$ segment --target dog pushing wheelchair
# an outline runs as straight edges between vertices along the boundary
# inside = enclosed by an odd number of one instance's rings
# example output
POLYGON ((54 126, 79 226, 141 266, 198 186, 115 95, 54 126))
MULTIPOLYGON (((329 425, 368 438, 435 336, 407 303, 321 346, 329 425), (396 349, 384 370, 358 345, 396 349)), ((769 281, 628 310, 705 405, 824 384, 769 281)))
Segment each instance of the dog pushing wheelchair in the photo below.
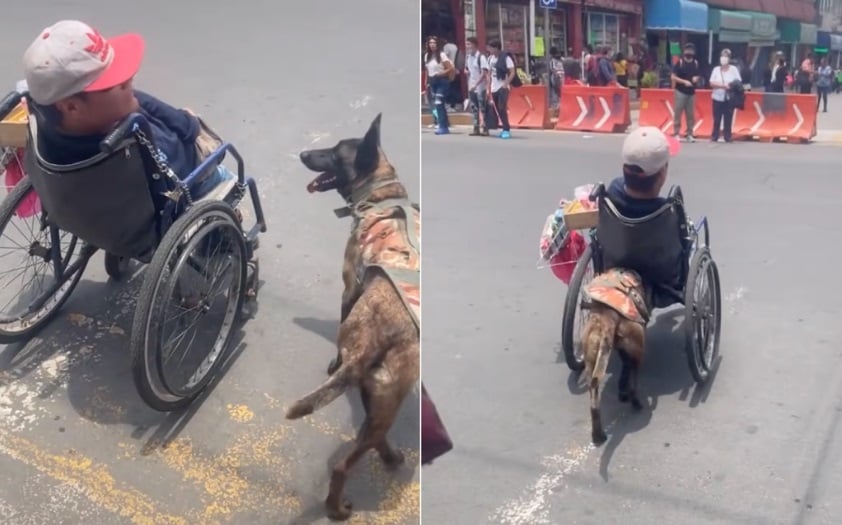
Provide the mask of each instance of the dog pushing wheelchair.
MULTIPOLYGON (((89 261, 98 250, 104 250, 106 273, 117 281, 125 276, 133 259, 147 266, 137 302, 129 345, 134 382, 142 399, 152 408, 166 413, 189 405, 219 372, 242 316, 248 288, 255 292, 248 300, 255 301, 258 273, 254 253, 258 246, 258 235, 267 230, 255 180, 245 176, 243 159, 233 145, 225 142, 185 177, 173 173, 154 145, 147 119, 138 113, 129 116, 100 143, 101 152, 89 160, 71 165, 55 165, 45 161, 38 148, 38 118, 28 117, 25 152, 22 163, 16 148, 5 148, 5 162, 18 162, 24 174, 0 203, 0 233, 32 234, 25 242, 0 243, 0 248, 14 248, 23 252, 26 268, 46 270, 39 282, 45 287, 34 292, 25 284, 5 306, 0 307, 0 344, 30 340, 55 317, 80 280, 89 261), (237 161, 237 176, 221 183, 195 202, 190 194, 208 174, 219 168, 228 153, 237 161), (246 230, 238 206, 248 191, 252 202, 255 224, 246 230), (20 228, 13 223, 19 219, 30 220, 29 227, 20 228), (198 325, 203 322, 210 327, 200 331, 198 325)), ((24 91, 14 91, 0 102, 0 121, 27 99, 24 91)))
POLYGON ((718 269, 710 251, 708 221, 704 216, 694 225, 685 213, 683 195, 679 186, 672 186, 665 205, 645 217, 633 219, 623 216, 607 195, 605 186, 600 183, 591 192, 589 199, 597 202, 598 225, 588 231, 586 248, 576 263, 568 286, 562 322, 562 348, 568 367, 574 372, 582 371, 585 365, 580 338, 588 313, 587 285, 595 276, 610 268, 628 268, 640 273, 647 288, 647 301, 652 309, 683 305, 685 313, 685 349, 691 373, 697 384, 705 384, 718 354, 721 326, 721 293, 718 269))

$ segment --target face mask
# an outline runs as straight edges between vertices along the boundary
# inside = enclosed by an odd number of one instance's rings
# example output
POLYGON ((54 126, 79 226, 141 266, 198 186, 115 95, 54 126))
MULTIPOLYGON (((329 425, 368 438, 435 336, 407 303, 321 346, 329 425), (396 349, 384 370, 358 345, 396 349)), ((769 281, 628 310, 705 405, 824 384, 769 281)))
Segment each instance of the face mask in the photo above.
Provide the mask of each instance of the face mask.
POLYGON ((721 66, 725 66, 729 64, 729 57, 723 56, 721 57, 720 58, 720 64, 721 66))
POLYGON ((684 57, 684 59, 688 61, 692 61, 694 59, 694 55, 690 54, 685 54, 684 57))

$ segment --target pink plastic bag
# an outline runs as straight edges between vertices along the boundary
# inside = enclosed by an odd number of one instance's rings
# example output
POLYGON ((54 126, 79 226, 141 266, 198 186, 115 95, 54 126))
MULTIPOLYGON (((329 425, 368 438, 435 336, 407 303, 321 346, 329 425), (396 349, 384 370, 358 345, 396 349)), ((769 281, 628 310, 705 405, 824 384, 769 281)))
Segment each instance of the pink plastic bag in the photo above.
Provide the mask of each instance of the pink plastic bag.
POLYGON ((569 285, 576 263, 585 251, 586 243, 584 236, 576 230, 569 232, 569 237, 566 243, 550 260, 550 267, 554 275, 564 283, 569 285))
MULTIPOLYGON (((7 193, 11 191, 24 177, 23 169, 20 160, 25 152, 21 149, 17 151, 16 158, 9 162, 5 168, 5 182, 7 193)), ((33 191, 19 204, 16 213, 20 218, 27 218, 41 213, 41 204, 37 193, 33 191)))

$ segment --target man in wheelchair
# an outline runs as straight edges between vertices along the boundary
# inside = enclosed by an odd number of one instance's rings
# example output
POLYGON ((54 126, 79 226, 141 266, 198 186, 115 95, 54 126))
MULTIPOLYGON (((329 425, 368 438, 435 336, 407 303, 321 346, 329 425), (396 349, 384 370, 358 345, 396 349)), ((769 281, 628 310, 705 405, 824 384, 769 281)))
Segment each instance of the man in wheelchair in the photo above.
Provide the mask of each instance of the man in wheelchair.
POLYGON ((639 273, 644 281, 648 309, 668 307, 683 300, 682 292, 686 278, 690 245, 689 222, 684 212, 682 195, 679 187, 674 187, 667 198, 660 195, 667 179, 671 151, 669 139, 657 127, 640 127, 630 133, 624 142, 622 151, 623 175, 613 180, 600 198, 597 240, 601 271, 619 267, 629 268, 639 273))
MULTIPOLYGON (((139 34, 128 34, 106 39, 95 29, 80 21, 62 20, 43 30, 26 51, 23 59, 31 112, 38 122, 38 151, 47 162, 59 165, 70 165, 88 160, 99 154, 102 140, 132 113, 141 112, 149 122, 152 141, 160 156, 178 177, 185 177, 197 168, 204 159, 200 144, 202 128, 198 117, 188 110, 175 108, 150 95, 134 89, 133 81, 141 66, 145 47, 144 39, 139 34)), ((225 182, 236 176, 221 164, 201 177, 191 189, 192 199, 200 199, 225 182)), ((248 263, 247 297, 255 296, 256 259, 248 263)), ((234 210, 241 220, 240 210, 234 210)))
MULTIPOLYGON (((188 111, 177 109, 147 94, 134 89, 133 81, 141 66, 145 46, 143 38, 137 34, 128 34, 106 39, 95 29, 80 21, 63 20, 43 30, 24 53, 24 68, 33 113, 39 121, 39 150, 48 162, 65 165, 87 160, 100 152, 100 143, 120 122, 133 112, 143 113, 149 121, 155 145, 173 171, 180 176, 186 176, 200 164, 195 145, 200 132, 199 119, 188 111)), ((224 181, 235 176, 221 165, 195 189, 193 197, 199 199, 224 181)))

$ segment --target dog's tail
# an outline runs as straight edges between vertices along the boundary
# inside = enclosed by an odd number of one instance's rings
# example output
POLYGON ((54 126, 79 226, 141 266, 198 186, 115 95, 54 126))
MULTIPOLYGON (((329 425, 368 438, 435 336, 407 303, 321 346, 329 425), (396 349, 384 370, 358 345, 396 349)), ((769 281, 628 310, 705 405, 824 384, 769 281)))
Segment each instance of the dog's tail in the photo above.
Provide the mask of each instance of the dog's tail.
POLYGON ((325 382, 314 391, 297 401, 286 411, 286 419, 297 419, 309 415, 332 402, 341 395, 351 386, 353 370, 356 365, 356 360, 350 357, 347 352, 343 349, 342 354, 342 363, 335 373, 330 376, 325 382))
POLYGON ((587 340, 582 342, 586 352, 591 348, 597 348, 595 360, 585 359, 585 369, 580 378, 580 386, 591 384, 595 381, 599 384, 605 376, 616 333, 617 325, 615 317, 617 314, 614 312, 610 312, 611 322, 609 323, 607 319, 592 319, 593 322, 598 322, 603 325, 596 329, 590 330, 586 332, 587 340))

